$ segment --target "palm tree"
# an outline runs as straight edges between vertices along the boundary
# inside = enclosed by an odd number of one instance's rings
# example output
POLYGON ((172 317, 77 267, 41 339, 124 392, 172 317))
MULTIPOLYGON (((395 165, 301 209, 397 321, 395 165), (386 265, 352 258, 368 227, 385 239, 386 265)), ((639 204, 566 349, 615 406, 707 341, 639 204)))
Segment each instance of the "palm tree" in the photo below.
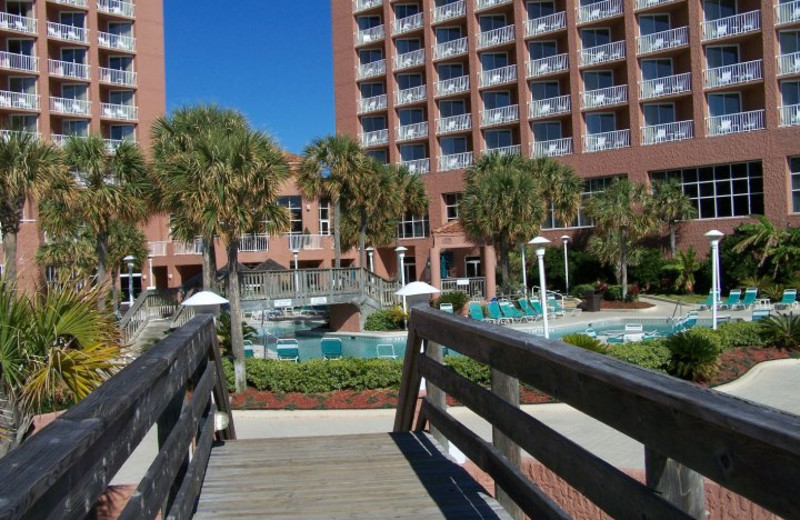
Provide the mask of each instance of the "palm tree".
POLYGON ((689 294, 693 294, 694 290, 695 278, 694 274, 700 268, 700 264, 696 257, 696 251, 690 245, 686 252, 679 251, 673 262, 665 266, 665 268, 675 271, 677 274, 674 284, 675 289, 682 290, 689 294))
MULTIPOLYGON (((622 274, 619 234, 615 232, 611 232, 602 236, 597 234, 592 235, 587 242, 587 252, 594 257, 602 264, 613 268, 616 283, 621 286, 622 274)), ((625 247, 627 254, 627 267, 634 267, 641 264, 644 251, 642 247, 637 243, 629 239, 625 247)))
POLYGON ((680 182, 676 179, 667 179, 653 184, 653 194, 655 207, 661 220, 667 223, 669 231, 671 258, 676 258, 676 238, 677 228, 679 221, 696 218, 698 212, 687 195, 683 193, 680 182))
POLYGON ((6 280, 15 281, 17 273, 16 257, 17 249, 17 239, 25 203, 41 197, 51 184, 64 174, 63 159, 61 152, 50 143, 39 141, 36 136, 21 132, 13 132, 0 140, 0 224, 3 240, 4 276, 6 280))
POLYGON ((539 158, 525 161, 533 174, 537 179, 542 198, 549 203, 549 207, 553 207, 554 217, 565 225, 569 225, 577 216, 581 203, 584 186, 583 180, 575 173, 573 169, 550 158, 539 158))
MULTIPOLYGON (((736 253, 742 253, 748 250, 753 250, 759 259, 759 268, 764 267, 762 266, 780 250, 783 254, 785 250, 781 248, 789 238, 790 234, 784 229, 779 229, 768 217, 761 215, 753 215, 757 222, 742 224, 738 229, 745 234, 745 237, 732 247, 736 253)), ((776 263, 773 271, 776 273, 780 264, 776 263)))

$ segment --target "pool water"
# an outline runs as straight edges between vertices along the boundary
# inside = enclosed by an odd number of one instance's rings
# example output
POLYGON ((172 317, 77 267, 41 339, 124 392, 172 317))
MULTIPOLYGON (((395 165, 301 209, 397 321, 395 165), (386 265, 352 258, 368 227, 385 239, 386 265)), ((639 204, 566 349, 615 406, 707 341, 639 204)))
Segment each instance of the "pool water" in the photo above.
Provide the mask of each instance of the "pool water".
MULTIPOLYGON (((643 333, 658 333, 659 336, 667 336, 672 333, 675 323, 661 319, 615 319, 611 320, 602 320, 589 323, 584 323, 568 325, 559 327, 558 324, 551 324, 550 333, 551 339, 558 339, 566 335, 576 333, 581 334, 585 333, 588 327, 593 328, 596 333, 601 336, 605 333, 624 331, 626 325, 633 324, 641 324, 643 328, 643 333)), ((544 336, 543 328, 540 324, 538 327, 523 328, 518 329, 539 336, 544 336)), ((703 326, 703 324, 699 323, 695 326, 703 326)))

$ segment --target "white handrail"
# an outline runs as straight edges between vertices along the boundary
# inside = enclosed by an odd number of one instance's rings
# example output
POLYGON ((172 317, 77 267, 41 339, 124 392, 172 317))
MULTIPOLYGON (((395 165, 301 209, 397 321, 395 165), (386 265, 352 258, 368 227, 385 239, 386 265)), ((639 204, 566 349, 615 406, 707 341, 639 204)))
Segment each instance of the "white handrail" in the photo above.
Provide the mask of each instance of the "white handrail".
POLYGON ((122 35, 104 32, 98 32, 98 45, 105 48, 114 50, 133 51, 135 50, 136 40, 133 36, 122 35))
POLYGON ((438 171, 442 172, 445 171, 450 171, 460 169, 464 169, 472 165, 473 161, 473 152, 463 152, 449 155, 443 155, 439 157, 438 171))
POLYGON ((31 110, 39 110, 39 95, 27 93, 2 90, 4 91, 0 91, 0 107, 10 107, 18 109, 31 110))
POLYGON ((373 43, 385 39, 385 31, 383 25, 379 25, 374 27, 369 28, 356 32, 355 37, 356 45, 361 45, 369 43, 373 43))
POLYGON ((50 75, 62 77, 68 77, 80 79, 89 79, 89 66, 86 64, 56 60, 49 59, 48 62, 50 75))
POLYGON ((100 67, 99 70, 101 82, 131 86, 136 86, 137 78, 137 72, 123 70, 100 67))
POLYGON ((560 54, 538 59, 527 61, 527 77, 531 78, 550 74, 567 70, 569 66, 568 53, 560 54))
POLYGON ((434 8, 432 12, 432 19, 433 23, 437 23, 443 21, 464 16, 466 13, 466 4, 464 0, 460 0, 460 1, 449 3, 439 7, 434 8))
POLYGON ((693 120, 673 122, 642 127, 642 145, 648 145, 659 144, 665 142, 679 141, 693 138, 693 120))
POLYGON ((597 2, 581 6, 578 7, 578 23, 583 23, 602 19, 618 15, 623 12, 623 4, 622 0, 605 0, 603 1, 597 2))
POLYGON ((706 118, 708 131, 708 136, 713 136, 724 135, 732 133, 740 133, 764 129, 764 117, 765 111, 762 109, 752 111, 729 114, 711 117, 706 118))
POLYGON ((517 65, 510 65, 481 72, 481 87, 487 87, 512 82, 517 80, 517 65))
POLYGON ((410 173, 415 174, 422 174, 430 172, 430 158, 419 159, 406 161, 401 161, 400 164, 407 167, 410 173))
POLYGON ((366 147, 377 146, 384 144, 388 142, 388 129, 384 129, 380 130, 375 131, 362 133, 361 138, 361 142, 362 146, 366 147))
POLYGON ((97 0, 97 9, 110 14, 119 15, 131 18, 135 16, 135 5, 131 2, 119 0, 97 0))
POLYGON ((202 254, 202 245, 203 241, 202 238, 198 238, 193 241, 188 243, 177 241, 172 241, 173 249, 173 255, 197 255, 202 254))
POLYGON ((57 97, 50 96, 50 111, 61 114, 88 115, 91 113, 91 102, 87 100, 57 97))
POLYGON ((0 51, 0 68, 24 71, 38 72, 39 64, 39 58, 37 57, 24 54, 7 52, 8 51, 0 51))
POLYGON ((583 92, 581 98, 581 108, 587 109, 614 105, 628 102, 628 85, 619 85, 610 87, 587 91, 583 92))
POLYGON ((394 66, 395 70, 399 70, 419 65, 425 62, 425 54, 424 49, 419 49, 417 50, 395 55, 394 60, 394 66))
POLYGON ((471 121, 471 115, 470 113, 441 118, 437 120, 437 134, 442 134, 470 130, 472 126, 471 121))
POLYGON ((374 111, 382 110, 386 108, 388 103, 386 94, 382 94, 380 95, 374 96, 367 98, 363 98, 359 100, 358 112, 359 114, 366 113, 374 111))
POLYGON ((791 105, 786 105, 779 107, 781 118, 781 126, 795 126, 800 125, 800 104, 795 104, 791 105))
POLYGON ((240 236, 239 241, 239 252, 254 252, 269 251, 269 235, 261 233, 262 234, 245 234, 240 236))
POLYGON ((386 73, 386 60, 384 59, 358 65, 357 68, 357 79, 361 80, 382 75, 386 73))
POLYGON ((69 41, 88 43, 88 30, 84 28, 55 22, 47 22, 47 33, 49 37, 69 41))
POLYGON ((593 134, 588 134, 584 136, 584 148, 587 153, 630 147, 630 129, 625 129, 593 134))
POLYGON ((425 138, 428 136, 428 122, 413 123, 415 124, 397 126, 397 141, 402 141, 414 139, 425 138))
POLYGON ((89 6, 87 0, 50 0, 59 4, 75 6, 85 8, 89 6))
POLYGON ((482 49, 502 44, 514 40, 515 36, 515 28, 513 24, 483 32, 478 33, 477 38, 478 41, 477 48, 482 49))
POLYGON ((709 69, 705 71, 705 88, 711 88, 753 81, 762 79, 762 59, 745 62, 709 69))
POLYGON ((782 54, 777 57, 778 71, 778 75, 789 74, 794 74, 800 72, 800 51, 791 53, 782 54))
POLYGON ((383 4, 383 0, 354 0, 353 9, 354 13, 373 8, 379 6, 383 4))
POLYGON ((636 9, 643 9, 657 6, 658 5, 677 2, 686 0, 637 0, 637 4, 636 9))
POLYGON ((440 43, 434 45, 434 59, 440 59, 466 54, 468 51, 468 37, 464 37, 458 39, 440 43))
POLYGON ((676 28, 640 36, 638 39, 638 54, 644 54, 674 48, 686 45, 689 43, 688 29, 687 25, 682 27, 676 28))
POLYGON ((392 25, 392 35, 400 34, 421 28, 423 25, 423 13, 421 12, 408 16, 394 21, 392 25))
POLYGON ((136 106, 120 104, 101 103, 101 116, 107 118, 127 120, 136 120, 138 117, 138 110, 136 106))
POLYGON ((625 59, 625 40, 610 43, 587 48, 581 49, 580 53, 581 59, 581 66, 584 66, 618 60, 625 59))
POLYGON ((533 100, 529 106, 529 118, 535 118, 546 117, 571 111, 571 105, 570 94, 560 96, 538 100, 533 100))
POLYGON ((5 12, 0 12, 0 28, 7 29, 32 34, 36 34, 38 29, 38 24, 36 19, 34 18, 22 16, 5 12))
POLYGON ((702 41, 723 38, 761 29, 760 10, 756 10, 748 12, 704 22, 702 25, 702 41))
POLYGON ((517 145, 513 145, 495 148, 487 148, 485 153, 496 153, 504 156, 511 155, 521 155, 521 145, 517 145))
POLYGON ((167 241, 148 241, 148 256, 155 257, 162 257, 167 256, 167 241))
POLYGON ((691 73, 685 73, 646 80, 640 82, 640 97, 643 99, 648 99, 682 93, 691 91, 691 73))
POLYGON ((459 77, 438 81, 436 85, 436 96, 441 96, 459 93, 461 92, 468 91, 470 87, 469 76, 465 75, 459 77))
POLYGON ((534 19, 527 20, 525 23, 526 31, 526 37, 531 37, 562 29, 566 26, 566 11, 562 11, 534 19))
POLYGON ((573 154, 573 140, 572 137, 562 138, 544 141, 532 142, 531 156, 535 158, 540 157, 558 157, 573 154))
POLYGON ((519 120, 519 105, 510 105, 506 106, 482 111, 481 118, 481 126, 490 126, 512 122, 519 120))
POLYGON ((403 105, 423 101, 427 99, 427 90, 426 85, 421 85, 407 89, 395 91, 395 105, 403 105))
POLYGON ((775 6, 776 14, 776 24, 781 24, 794 22, 800 20, 800 0, 796 0, 792 2, 780 3, 775 6))
POLYGON ((497 5, 505 4, 513 2, 510 0, 475 0, 475 9, 480 10, 487 9, 497 5))

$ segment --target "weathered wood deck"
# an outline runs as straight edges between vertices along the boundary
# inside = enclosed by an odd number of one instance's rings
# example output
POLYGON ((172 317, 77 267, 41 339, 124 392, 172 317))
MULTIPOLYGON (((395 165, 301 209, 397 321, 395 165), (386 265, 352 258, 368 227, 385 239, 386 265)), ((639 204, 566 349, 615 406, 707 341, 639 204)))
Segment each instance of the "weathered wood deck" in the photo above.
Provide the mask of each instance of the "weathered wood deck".
POLYGON ((421 433, 384 434, 227 441, 224 445, 213 448, 194 519, 359 519, 363 518, 422 519, 506 519, 510 517, 464 470, 441 453, 439 446, 431 437, 421 433))

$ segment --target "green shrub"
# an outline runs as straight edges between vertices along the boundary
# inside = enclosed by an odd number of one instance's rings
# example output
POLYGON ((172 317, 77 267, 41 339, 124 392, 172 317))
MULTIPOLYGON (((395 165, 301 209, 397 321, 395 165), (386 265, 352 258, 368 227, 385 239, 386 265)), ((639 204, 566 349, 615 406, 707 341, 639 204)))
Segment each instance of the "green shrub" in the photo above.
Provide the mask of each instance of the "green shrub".
POLYGON ((603 296, 605 300, 610 301, 620 301, 623 299, 622 292, 622 287, 618 285, 609 285, 606 289, 603 296))
POLYGON ((491 382, 491 370, 489 366, 478 362, 466 356, 445 356, 445 363, 457 373, 463 377, 477 384, 488 386, 491 382))
POLYGON ((669 362, 670 355, 669 351, 664 345, 664 339, 644 342, 634 342, 610 345, 608 347, 608 355, 617 359, 648 369, 662 372, 666 372, 666 368, 669 362))
POLYGON ((672 375, 691 381, 705 381, 711 378, 719 368, 719 362, 720 348, 709 335, 695 334, 693 330, 678 333, 666 338, 665 343, 670 353, 668 372, 672 375))
POLYGON ((229 392, 233 392, 235 389, 235 378, 234 369, 232 361, 228 358, 222 358, 222 366, 227 388, 229 392))
POLYGON ((364 330, 371 331, 383 331, 402 330, 407 316, 403 311, 401 307, 397 306, 390 309, 378 310, 369 315, 365 321, 364 330))
POLYGON ((715 331, 712 329, 696 327, 685 331, 685 334, 687 334, 691 337, 701 337, 711 342, 720 353, 724 348, 723 341, 723 337, 719 330, 715 331))
POLYGON ((561 339, 565 343, 594 352, 603 354, 607 353, 608 347, 596 338, 591 337, 585 334, 575 333, 573 334, 564 335, 561 339))
POLYGON ((784 349, 798 349, 800 346, 800 316, 792 315, 780 314, 776 316, 771 316, 758 322, 761 329, 761 333, 766 345, 784 349))
POLYGON ((582 298, 584 297, 586 291, 594 291, 596 286, 593 282, 589 284, 581 284, 573 287, 570 292, 573 297, 582 298))
POLYGON ((763 287, 760 291, 761 296, 770 298, 773 301, 781 301, 785 287, 781 284, 771 283, 763 287))
POLYGON ((740 347, 765 346, 765 341, 761 334, 763 329, 758 322, 730 322, 721 324, 718 329, 717 333, 722 351, 740 347))
POLYGON ((460 291, 451 292, 443 294, 435 301, 435 307, 438 309, 441 303, 452 303, 455 313, 460 313, 469 300, 467 293, 460 291))

